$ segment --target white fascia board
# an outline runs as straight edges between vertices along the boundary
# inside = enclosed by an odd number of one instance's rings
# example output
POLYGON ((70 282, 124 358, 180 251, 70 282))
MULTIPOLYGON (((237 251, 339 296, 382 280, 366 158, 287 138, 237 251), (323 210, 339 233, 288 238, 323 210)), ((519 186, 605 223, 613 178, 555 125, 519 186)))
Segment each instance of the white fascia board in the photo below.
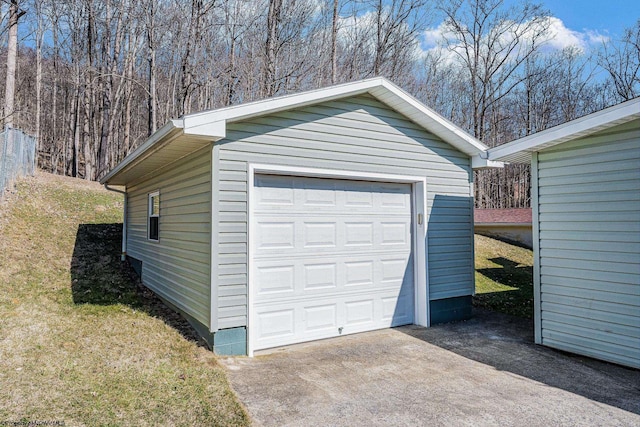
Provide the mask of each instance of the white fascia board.
POLYGON ((530 153, 581 137, 636 119, 640 117, 640 97, 631 100, 545 130, 488 150, 490 160, 505 161, 513 160, 519 153, 526 152, 530 153))
POLYGON ((504 162, 491 160, 487 159, 487 153, 483 152, 482 154, 474 155, 472 158, 472 169, 481 169, 500 168, 504 168, 504 162))
MULTIPOLYGON (((470 135, 454 124, 440 115, 388 80, 382 78, 382 86, 400 102, 393 103, 392 107, 404 114, 425 128, 468 155, 473 156, 486 152, 488 148, 478 140, 470 135)), ((379 99, 384 100, 384 95, 378 96, 379 99)), ((375 90, 371 93, 376 96, 375 90)))
POLYGON ((226 133, 226 124, 240 121, 277 112, 347 97, 368 93, 380 100, 453 146, 471 157, 484 152, 489 148, 464 131, 429 108, 394 84, 382 77, 376 77, 370 79, 294 94, 213 110, 190 114, 183 118, 186 133, 210 136, 219 139, 223 138, 226 133))
POLYGON ((184 134, 211 137, 215 140, 219 140, 226 137, 226 120, 208 121, 199 120, 190 116, 186 116, 182 118, 183 124, 183 130, 184 134))
POLYGON ((183 127, 182 120, 170 120, 170 121, 150 136, 146 141, 130 154, 105 176, 100 181, 101 185, 107 183, 114 177, 122 171, 152 154, 154 152, 162 145, 162 141, 173 132, 183 127))
POLYGON ((364 80, 296 94, 286 95, 274 98, 261 100, 249 103, 212 110, 195 113, 185 116, 185 122, 189 122, 191 127, 195 127, 215 121, 232 123, 253 117, 265 115, 293 108, 360 94, 368 92, 372 88, 382 84, 382 77, 364 80))

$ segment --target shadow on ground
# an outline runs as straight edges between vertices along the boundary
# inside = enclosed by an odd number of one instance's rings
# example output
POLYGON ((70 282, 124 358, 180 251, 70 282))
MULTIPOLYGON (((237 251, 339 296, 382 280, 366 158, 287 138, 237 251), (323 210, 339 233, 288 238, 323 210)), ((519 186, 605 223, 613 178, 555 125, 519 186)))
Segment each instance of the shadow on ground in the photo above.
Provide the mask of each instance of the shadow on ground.
POLYGON ((479 293, 474 296, 474 306, 488 309, 529 319, 533 318, 534 297, 533 294, 533 266, 523 265, 503 257, 489 259, 492 262, 501 266, 500 267, 490 268, 480 268, 475 271, 494 281, 506 287, 515 289, 497 292, 479 293))
POLYGON ((532 283, 533 277, 533 267, 519 264, 519 263, 503 257, 490 258, 490 261, 501 266, 496 268, 481 268, 476 270, 490 279, 505 286, 520 287, 522 283, 532 283))
POLYGON ((202 346, 207 346, 198 336, 196 332, 182 316, 168 307, 151 291, 142 285, 141 281, 129 263, 120 261, 122 227, 122 223, 111 223, 109 224, 80 224, 77 231, 74 249, 70 267, 72 296, 75 304, 88 304, 104 306, 122 304, 145 312, 152 316, 160 319, 181 333, 186 339, 196 342, 202 346))
POLYGON ((640 370, 620 366, 534 344, 533 321, 474 307, 474 316, 471 320, 440 325, 429 328, 403 327, 397 329, 416 338, 467 358, 495 368, 496 370, 508 372, 606 404, 640 415, 640 370))

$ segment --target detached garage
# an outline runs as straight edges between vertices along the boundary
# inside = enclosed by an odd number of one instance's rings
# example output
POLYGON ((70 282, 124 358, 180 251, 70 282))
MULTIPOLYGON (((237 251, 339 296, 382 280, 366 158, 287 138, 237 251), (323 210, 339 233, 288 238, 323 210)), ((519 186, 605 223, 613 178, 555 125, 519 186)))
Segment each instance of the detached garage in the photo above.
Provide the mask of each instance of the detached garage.
POLYGON ((486 147, 382 77, 190 115, 167 123, 101 181, 108 186, 121 186, 126 194, 122 252, 138 271, 144 284, 186 317, 218 354, 252 354, 256 350, 406 324, 424 325, 469 317, 474 289, 472 168, 500 165, 483 159, 486 147))
POLYGON ((640 98, 638 98, 489 150, 490 159, 510 162, 531 162, 533 223, 535 327, 535 339, 537 343, 563 350, 633 367, 640 368, 640 98))

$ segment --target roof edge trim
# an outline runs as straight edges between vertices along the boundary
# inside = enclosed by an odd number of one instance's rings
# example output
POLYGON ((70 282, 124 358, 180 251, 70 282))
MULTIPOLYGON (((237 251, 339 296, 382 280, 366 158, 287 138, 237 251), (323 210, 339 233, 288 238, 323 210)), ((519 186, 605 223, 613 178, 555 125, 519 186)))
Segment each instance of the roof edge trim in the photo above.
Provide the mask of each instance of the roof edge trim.
POLYGON ((127 169, 134 166, 134 165, 150 155, 157 149, 156 145, 161 141, 165 140, 167 136, 174 132, 183 128, 183 124, 182 120, 171 120, 150 136, 146 141, 130 154, 105 176, 98 181, 104 185, 117 175, 127 169))
POLYGON ((546 148, 559 144, 622 124, 640 117, 640 97, 630 100, 544 130, 512 141, 488 150, 489 160, 508 161, 518 153, 539 151, 535 150, 544 144, 546 148))

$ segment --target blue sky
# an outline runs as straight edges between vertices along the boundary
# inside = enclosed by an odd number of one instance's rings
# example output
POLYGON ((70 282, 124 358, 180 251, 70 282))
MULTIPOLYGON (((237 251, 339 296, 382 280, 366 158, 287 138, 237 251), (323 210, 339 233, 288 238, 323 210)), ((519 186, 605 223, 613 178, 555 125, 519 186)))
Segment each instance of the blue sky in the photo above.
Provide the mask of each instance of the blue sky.
POLYGON ((621 37, 625 28, 632 27, 640 16, 640 1, 636 0, 545 0, 541 2, 550 10, 552 15, 562 20, 566 27, 574 31, 582 32, 595 31, 602 35, 617 38, 621 37))
MULTIPOLYGON (((571 46, 575 46, 586 52, 599 48, 606 40, 620 40, 623 36, 625 29, 633 27, 640 16, 640 0, 532 0, 533 2, 540 1, 545 9, 549 10, 549 34, 550 38, 546 43, 546 49, 553 51, 562 49, 571 46)), ((439 41, 444 35, 447 39, 446 28, 442 23, 437 21, 423 33, 421 44, 422 50, 436 49, 439 41)), ((519 4, 522 0, 505 0, 505 7, 514 4, 519 4)))

